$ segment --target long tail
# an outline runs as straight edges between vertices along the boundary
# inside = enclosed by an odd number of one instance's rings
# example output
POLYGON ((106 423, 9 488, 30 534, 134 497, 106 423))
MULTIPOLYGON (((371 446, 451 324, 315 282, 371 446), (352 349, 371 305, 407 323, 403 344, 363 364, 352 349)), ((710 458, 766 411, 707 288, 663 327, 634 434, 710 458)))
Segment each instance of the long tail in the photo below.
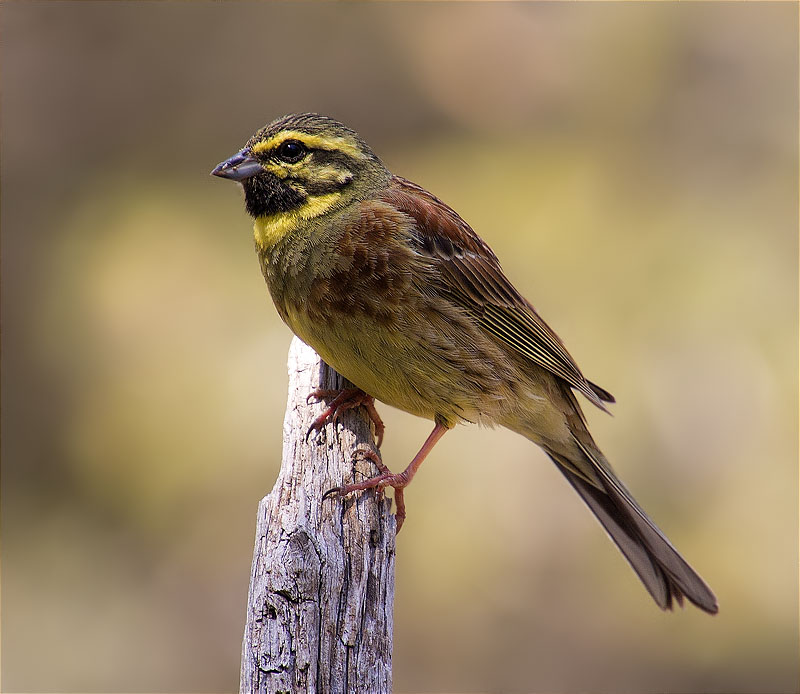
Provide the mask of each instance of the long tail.
POLYGON ((683 558, 659 529, 640 507, 614 473, 599 451, 593 451, 575 439, 590 464, 595 484, 576 472, 587 465, 584 460, 579 465, 548 449, 548 454, 595 515, 631 565, 657 604, 664 610, 671 609, 673 600, 682 605, 684 596, 702 610, 715 615, 718 610, 717 599, 709 587, 683 558))

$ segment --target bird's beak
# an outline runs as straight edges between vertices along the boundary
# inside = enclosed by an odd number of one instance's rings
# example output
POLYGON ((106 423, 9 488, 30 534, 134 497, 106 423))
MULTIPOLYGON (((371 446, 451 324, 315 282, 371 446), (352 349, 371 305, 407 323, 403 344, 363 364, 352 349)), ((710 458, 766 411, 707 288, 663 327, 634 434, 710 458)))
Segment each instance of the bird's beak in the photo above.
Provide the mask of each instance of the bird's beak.
POLYGON ((210 174, 240 182, 253 176, 263 171, 261 164, 252 156, 247 148, 241 150, 231 157, 217 165, 210 174))

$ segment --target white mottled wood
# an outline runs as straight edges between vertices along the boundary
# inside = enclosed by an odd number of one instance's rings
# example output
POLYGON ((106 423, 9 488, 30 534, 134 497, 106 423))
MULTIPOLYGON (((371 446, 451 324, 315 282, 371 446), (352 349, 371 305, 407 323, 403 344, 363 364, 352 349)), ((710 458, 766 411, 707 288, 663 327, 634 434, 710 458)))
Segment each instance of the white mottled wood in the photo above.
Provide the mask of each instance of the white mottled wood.
POLYGON ((321 361, 314 351, 295 337, 289 352, 289 392, 284 426, 282 466, 274 488, 259 504, 241 667, 240 693, 307 693, 311 692, 389 694, 391 687, 395 538, 395 519, 390 513, 391 502, 373 490, 322 501, 323 492, 345 483, 362 480, 378 473, 373 464, 353 455, 357 447, 374 447, 369 422, 362 408, 353 409, 306 438, 311 422, 324 408, 324 403, 307 403, 307 396, 316 388, 339 388, 351 385, 321 361))

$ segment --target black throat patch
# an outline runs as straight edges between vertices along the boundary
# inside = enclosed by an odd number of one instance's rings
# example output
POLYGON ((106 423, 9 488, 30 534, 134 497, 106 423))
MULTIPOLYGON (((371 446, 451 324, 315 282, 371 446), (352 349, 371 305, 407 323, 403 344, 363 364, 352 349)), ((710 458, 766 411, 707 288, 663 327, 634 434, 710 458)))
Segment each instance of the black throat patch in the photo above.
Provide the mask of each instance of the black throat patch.
POLYGON ((262 216, 291 211, 300 207, 306 201, 306 196, 282 182, 272 174, 264 172, 247 179, 242 182, 245 195, 245 203, 247 212, 254 218, 262 216))

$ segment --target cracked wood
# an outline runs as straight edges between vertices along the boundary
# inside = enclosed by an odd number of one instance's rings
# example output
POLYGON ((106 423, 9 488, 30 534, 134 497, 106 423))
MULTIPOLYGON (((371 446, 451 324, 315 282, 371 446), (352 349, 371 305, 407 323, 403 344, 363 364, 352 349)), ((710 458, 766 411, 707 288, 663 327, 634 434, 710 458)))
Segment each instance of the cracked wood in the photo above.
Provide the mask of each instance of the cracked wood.
POLYGON ((240 692, 249 694, 306 693, 310 692, 389 694, 391 687, 395 536, 395 521, 390 512, 391 502, 373 490, 338 499, 321 500, 325 491, 344 483, 360 481, 377 473, 370 461, 352 458, 357 447, 374 448, 369 421, 362 408, 346 411, 336 421, 305 437, 313 420, 325 408, 325 403, 307 403, 307 395, 317 388, 336 389, 352 385, 323 362, 311 348, 294 338, 289 354, 289 392, 283 432, 283 455, 281 469, 274 487, 259 505, 241 665, 240 692))

